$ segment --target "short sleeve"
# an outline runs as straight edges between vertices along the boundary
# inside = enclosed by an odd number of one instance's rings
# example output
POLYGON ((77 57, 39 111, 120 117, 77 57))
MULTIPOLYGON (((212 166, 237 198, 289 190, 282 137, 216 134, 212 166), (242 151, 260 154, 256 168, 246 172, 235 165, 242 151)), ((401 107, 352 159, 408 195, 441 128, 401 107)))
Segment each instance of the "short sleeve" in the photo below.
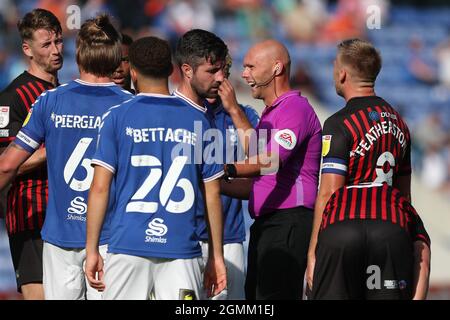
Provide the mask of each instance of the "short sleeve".
POLYGON ((413 242, 417 241, 421 241, 425 243, 429 248, 431 245, 431 241, 429 236, 420 217, 414 208, 409 202, 405 201, 404 204, 406 212, 409 218, 409 223, 408 228, 413 242))
POLYGON ((347 176, 349 157, 350 152, 349 145, 349 140, 340 123, 333 118, 329 118, 324 124, 322 139, 322 155, 323 159, 322 168, 322 174, 327 173, 337 174, 347 176))
POLYGON ((32 106, 29 113, 23 123, 23 126, 17 134, 15 141, 16 144, 22 147, 26 150, 31 153, 40 147, 40 145, 45 139, 45 124, 46 110, 48 110, 49 104, 49 96, 48 92, 44 92, 38 98, 32 106))
POLYGON ((101 166, 115 174, 118 163, 118 150, 115 125, 116 123, 115 118, 116 116, 114 112, 109 111, 104 115, 102 123, 100 126, 98 135, 96 151, 91 162, 92 165, 97 165, 101 166))
POLYGON ((294 154, 298 148, 309 135, 311 123, 314 119, 308 115, 305 115, 301 108, 294 104, 287 104, 282 106, 278 106, 278 108, 286 108, 285 112, 280 112, 274 124, 274 128, 271 132, 271 142, 269 146, 271 152, 275 152, 279 155, 281 164, 282 164, 288 161, 292 154, 294 154))

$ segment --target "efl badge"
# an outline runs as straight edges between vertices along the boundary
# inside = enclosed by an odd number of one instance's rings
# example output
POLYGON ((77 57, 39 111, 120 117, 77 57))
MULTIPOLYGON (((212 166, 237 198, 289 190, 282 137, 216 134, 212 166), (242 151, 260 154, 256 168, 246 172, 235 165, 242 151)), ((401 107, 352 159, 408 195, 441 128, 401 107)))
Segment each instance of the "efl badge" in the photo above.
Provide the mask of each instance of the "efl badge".
POLYGON ((324 135, 322 138, 322 156, 324 157, 328 154, 330 150, 331 144, 332 135, 324 135))
POLYGON ((30 118, 32 113, 33 109, 30 109, 29 113, 28 114, 23 123, 22 127, 26 126, 29 121, 30 118))
POLYGON ((0 128, 4 128, 9 124, 10 116, 10 107, 8 106, 0 106, 0 128))
POLYGON ((283 129, 285 130, 278 131, 275 135, 275 141, 284 148, 288 150, 292 150, 295 146, 297 141, 294 132, 288 129, 283 129))
POLYGON ((180 289, 179 292, 179 300, 197 300, 195 294, 196 293, 192 290, 186 289, 180 289))

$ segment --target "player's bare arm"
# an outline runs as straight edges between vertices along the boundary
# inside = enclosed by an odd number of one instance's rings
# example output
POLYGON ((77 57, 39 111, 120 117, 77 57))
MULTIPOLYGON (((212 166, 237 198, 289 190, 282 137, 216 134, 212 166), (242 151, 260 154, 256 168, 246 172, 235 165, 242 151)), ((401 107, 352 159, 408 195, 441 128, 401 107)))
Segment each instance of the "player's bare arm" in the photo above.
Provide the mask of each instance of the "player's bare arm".
POLYGON ((19 167, 17 175, 22 175, 33 171, 36 169, 46 165, 46 149, 44 148, 40 148, 34 152, 28 160, 27 160, 19 167))
POLYGON ((336 174, 326 173, 321 175, 321 181, 318 194, 315 205, 314 212, 313 228, 312 230, 310 243, 308 253, 308 263, 306 273, 307 282, 310 289, 312 289, 313 283, 313 277, 315 262, 315 253, 319 231, 322 219, 323 212, 328 201, 333 193, 338 189, 345 185, 345 176, 336 174))
POLYGON ((89 283, 91 287, 100 291, 104 291, 103 272, 103 260, 98 250, 100 234, 106 213, 108 202, 110 186, 113 176, 112 172, 100 166, 96 166, 94 170, 94 175, 89 194, 87 217, 86 259, 85 272, 89 283))
POLYGON ((251 135, 254 130, 245 113, 239 106, 237 102, 236 95, 233 87, 228 79, 224 79, 219 88, 218 92, 221 99, 224 109, 228 112, 232 119, 234 125, 237 129, 239 139, 242 145, 246 155, 248 155, 248 151, 249 143, 251 135))
POLYGON ((249 198, 252 186, 252 179, 242 178, 237 178, 227 182, 223 178, 220 182, 221 189, 221 193, 224 195, 235 198, 243 200, 248 200, 249 198))
POLYGON ((214 296, 220 293, 226 286, 227 280, 226 269, 223 254, 223 221, 222 206, 220 196, 220 185, 219 178, 205 183, 204 182, 204 187, 206 207, 207 211, 206 218, 208 228, 209 244, 208 261, 205 269, 204 280, 204 286, 207 292, 208 297, 214 296))
POLYGON ((31 154, 27 151, 13 142, 9 144, 9 145, 0 156, 0 190, 3 190, 15 177, 20 166, 29 158, 31 154))
POLYGON ((270 174, 275 173, 279 170, 280 159, 278 153, 272 152, 274 153, 263 154, 257 155, 238 162, 234 164, 236 171, 235 175, 231 177, 244 178, 248 178, 257 177, 266 174, 270 174))
POLYGON ((421 241, 415 241, 414 244, 414 285, 413 300, 425 300, 427 296, 429 286, 430 266, 431 257, 431 253, 430 249, 428 245, 421 241))

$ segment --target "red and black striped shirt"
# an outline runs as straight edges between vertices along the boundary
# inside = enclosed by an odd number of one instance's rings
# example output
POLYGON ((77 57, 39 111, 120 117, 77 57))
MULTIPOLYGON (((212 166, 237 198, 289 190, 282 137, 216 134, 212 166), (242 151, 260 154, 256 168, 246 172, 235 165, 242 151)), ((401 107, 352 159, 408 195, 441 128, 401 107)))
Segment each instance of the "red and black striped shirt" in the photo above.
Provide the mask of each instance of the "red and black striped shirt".
POLYGON ((411 174, 411 143, 409 130, 402 118, 384 99, 376 96, 351 98, 344 108, 326 120, 323 130, 323 158, 322 173, 332 173, 346 176, 346 185, 357 185, 363 183, 380 183, 385 182, 392 186, 396 177, 411 174))
MULTIPOLYGON (((48 190, 47 169, 45 166, 32 172, 18 176, 12 184, 7 197, 6 224, 8 232, 11 235, 22 232, 26 230, 40 230, 43 224, 48 196, 48 190)), ((13 81, 4 91, 0 93, 0 148, 5 148, 15 137, 18 132, 21 128, 33 104, 39 95, 46 90, 54 88, 53 84, 36 77, 25 71, 13 81)))
POLYGON ((419 216, 416 211, 406 198, 400 195, 400 191, 384 183, 380 186, 370 186, 366 185, 352 186, 344 186, 337 190, 330 198, 326 205, 323 215, 321 229, 322 230, 337 222, 346 220, 363 219, 379 220, 389 222, 398 225, 404 229, 410 234, 413 241, 423 241, 430 247, 430 239, 419 216))

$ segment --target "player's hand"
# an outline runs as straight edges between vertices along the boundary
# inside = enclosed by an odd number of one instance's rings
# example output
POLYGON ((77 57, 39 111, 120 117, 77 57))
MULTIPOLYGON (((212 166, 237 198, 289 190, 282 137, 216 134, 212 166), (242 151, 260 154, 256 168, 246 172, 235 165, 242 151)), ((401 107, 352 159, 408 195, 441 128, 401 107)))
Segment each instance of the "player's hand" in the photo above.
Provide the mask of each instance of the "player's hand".
POLYGON ((219 87, 218 93, 221 99, 224 109, 229 113, 235 108, 239 108, 237 101, 235 92, 233 87, 228 79, 224 79, 220 86, 219 87))
POLYGON ((312 290, 313 286, 313 279, 315 264, 316 261, 315 256, 312 256, 308 255, 307 265, 306 274, 307 285, 309 289, 308 291, 310 292, 312 290))
POLYGON ((91 254, 87 254, 86 258, 85 269, 85 273, 90 286, 95 289, 101 292, 104 290, 105 286, 103 280, 103 266, 104 264, 103 259, 98 251, 91 254))
POLYGON ((227 277, 225 264, 223 258, 219 259, 209 258, 205 268, 204 279, 204 286, 208 298, 218 295, 222 291, 226 288, 227 284, 227 277))

